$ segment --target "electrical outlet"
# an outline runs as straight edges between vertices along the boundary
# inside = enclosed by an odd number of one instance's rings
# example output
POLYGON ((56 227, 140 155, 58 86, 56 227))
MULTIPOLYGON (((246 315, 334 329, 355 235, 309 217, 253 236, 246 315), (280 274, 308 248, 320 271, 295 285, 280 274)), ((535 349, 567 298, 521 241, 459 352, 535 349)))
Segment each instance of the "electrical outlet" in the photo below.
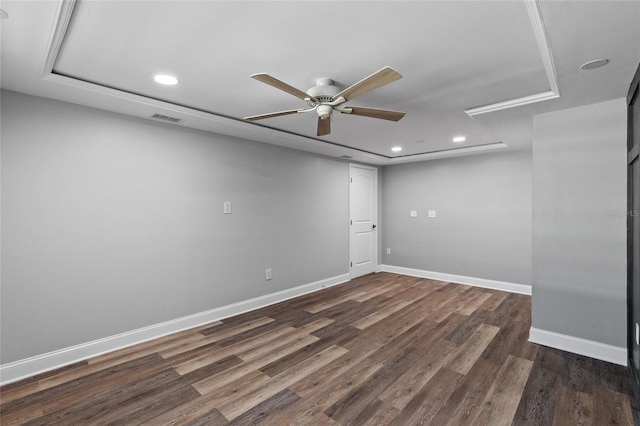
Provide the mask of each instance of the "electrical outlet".
POLYGON ((265 271, 265 280, 267 280, 267 281, 272 279, 272 270, 271 268, 267 268, 265 271))
POLYGON ((428 210, 428 217, 431 218, 436 218, 436 211, 434 210, 428 210))
POLYGON ((391 254, 391 249, 389 248, 386 249, 386 254, 389 255, 391 254))
POLYGON ((224 214, 231 214, 232 212, 232 203, 229 201, 225 201, 223 205, 223 208, 224 214))

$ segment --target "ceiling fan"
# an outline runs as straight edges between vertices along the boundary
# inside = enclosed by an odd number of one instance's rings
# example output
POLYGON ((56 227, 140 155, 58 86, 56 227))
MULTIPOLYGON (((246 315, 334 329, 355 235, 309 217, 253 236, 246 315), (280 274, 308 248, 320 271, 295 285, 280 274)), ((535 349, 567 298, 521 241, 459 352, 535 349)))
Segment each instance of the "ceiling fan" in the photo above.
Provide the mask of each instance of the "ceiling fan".
POLYGON ((402 78, 402 75, 390 67, 385 67, 380 70, 347 88, 342 90, 335 86, 333 80, 326 78, 316 79, 316 85, 304 92, 265 73, 252 74, 250 77, 284 91, 307 102, 310 108, 289 110, 245 117, 245 120, 252 121, 281 116, 316 111, 318 117, 317 136, 323 136, 331 133, 331 118, 333 111, 349 114, 394 121, 398 121, 405 116, 404 112, 373 108, 344 105, 347 101, 352 100, 369 92, 402 78))

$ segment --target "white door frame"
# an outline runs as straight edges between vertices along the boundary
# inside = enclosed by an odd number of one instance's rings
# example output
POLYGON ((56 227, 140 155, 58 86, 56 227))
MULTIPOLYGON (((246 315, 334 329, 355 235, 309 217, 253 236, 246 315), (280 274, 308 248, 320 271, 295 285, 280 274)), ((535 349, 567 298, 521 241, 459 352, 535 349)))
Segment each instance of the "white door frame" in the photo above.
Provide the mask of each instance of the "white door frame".
POLYGON ((372 263, 373 268, 371 272, 378 272, 378 206, 378 169, 374 167, 353 163, 349 163, 349 237, 349 260, 348 265, 350 278, 354 278, 352 267, 352 260, 353 255, 352 251, 353 245, 352 224, 351 187, 351 183, 353 174, 352 172, 354 168, 365 169, 373 172, 374 176, 373 183, 373 209, 372 213, 373 223, 377 226, 372 232, 372 263))

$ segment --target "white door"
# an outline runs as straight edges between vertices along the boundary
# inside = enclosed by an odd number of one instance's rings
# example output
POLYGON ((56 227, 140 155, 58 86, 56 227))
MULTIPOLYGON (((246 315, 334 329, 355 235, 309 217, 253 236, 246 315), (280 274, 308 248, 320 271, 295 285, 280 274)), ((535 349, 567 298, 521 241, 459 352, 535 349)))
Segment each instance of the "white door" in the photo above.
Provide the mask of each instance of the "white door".
POLYGON ((375 272, 377 260, 377 169, 353 164, 350 167, 350 276, 353 278, 370 273, 375 272))

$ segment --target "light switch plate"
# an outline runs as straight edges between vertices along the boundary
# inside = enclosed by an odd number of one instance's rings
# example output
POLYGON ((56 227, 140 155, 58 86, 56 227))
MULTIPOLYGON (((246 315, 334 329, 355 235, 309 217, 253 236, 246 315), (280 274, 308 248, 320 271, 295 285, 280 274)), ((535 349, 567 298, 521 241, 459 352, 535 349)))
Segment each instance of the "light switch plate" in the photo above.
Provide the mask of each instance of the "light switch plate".
POLYGON ((417 217, 417 210, 411 210, 410 213, 410 217, 417 217))
POLYGON ((232 203, 229 201, 225 201, 224 204, 224 214, 231 214, 232 212, 232 203))
POLYGON ((429 210, 428 213, 428 217, 431 218, 435 218, 436 216, 436 211, 434 210, 429 210))

